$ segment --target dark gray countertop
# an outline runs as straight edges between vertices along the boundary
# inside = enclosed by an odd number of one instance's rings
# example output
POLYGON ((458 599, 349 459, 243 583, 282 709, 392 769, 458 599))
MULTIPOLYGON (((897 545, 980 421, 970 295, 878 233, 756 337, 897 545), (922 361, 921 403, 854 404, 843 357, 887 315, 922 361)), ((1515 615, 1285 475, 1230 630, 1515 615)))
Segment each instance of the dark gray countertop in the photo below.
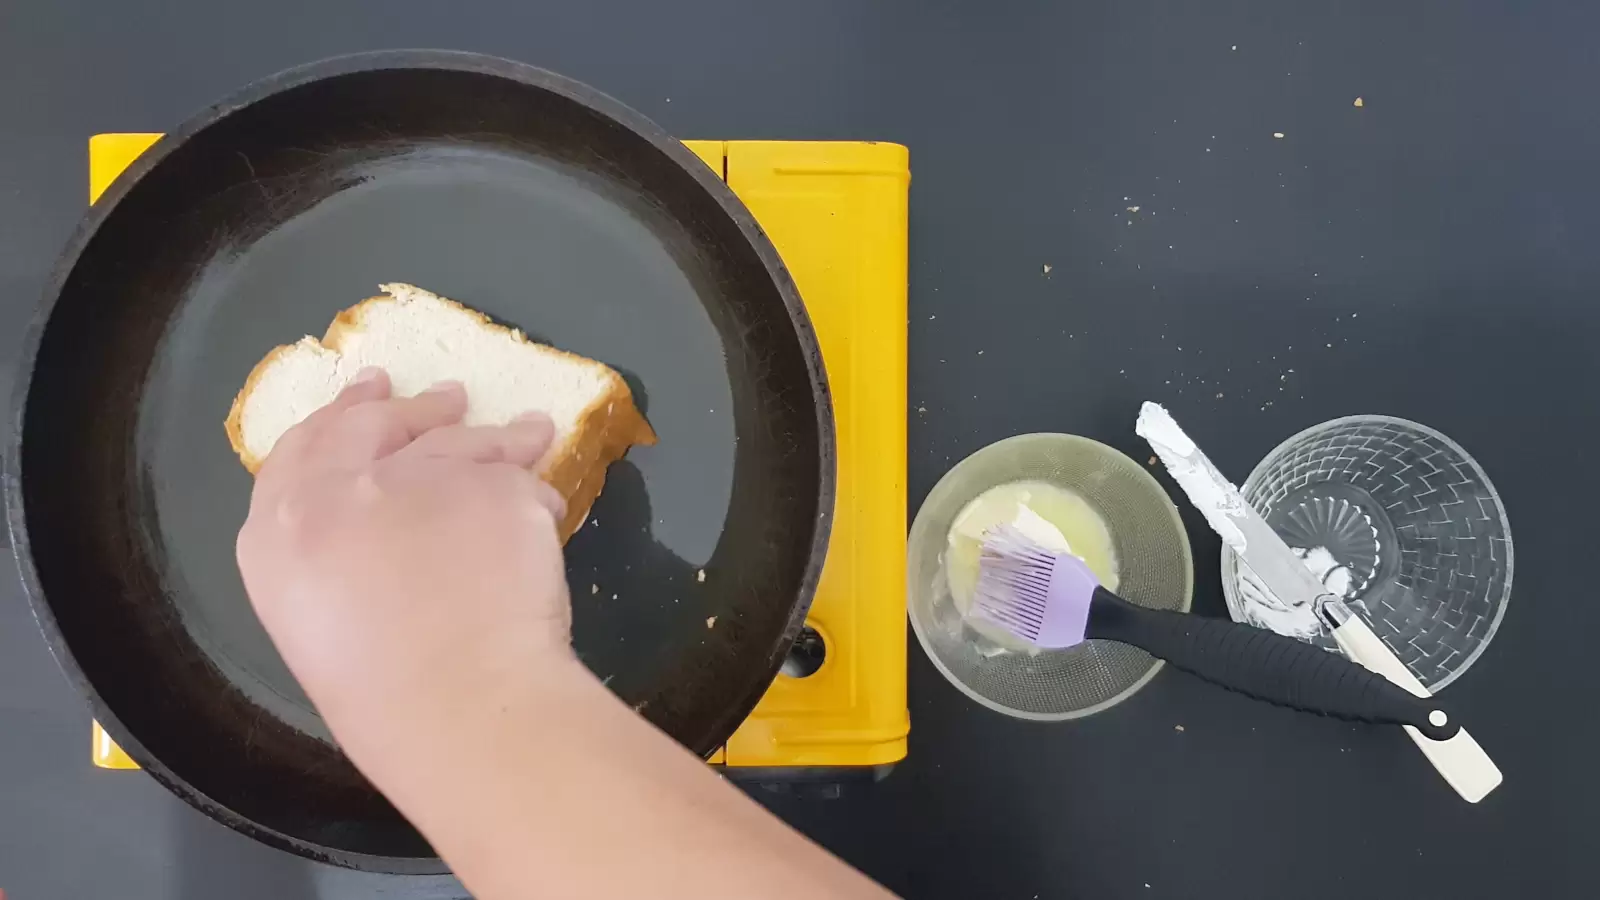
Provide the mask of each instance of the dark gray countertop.
MULTIPOLYGON (((1477 808, 1460 802, 1397 730, 1354 727, 1248 703, 1169 671, 1114 711, 1053 727, 1007 720, 976 707, 943 682, 912 642, 912 756, 889 780, 834 801, 768 798, 785 817, 891 887, 915 898, 1581 896, 1600 787, 1592 766, 1599 673, 1588 661, 1600 621, 1585 530, 1600 480, 1585 459, 1596 432, 1586 392, 1599 384, 1600 176, 1597 171, 1600 6, 1568 3, 989 3, 928 2, 430 3, 116 4, 58 0, 9 6, 0 23, 0 389, 9 395, 20 330, 85 199, 85 137, 94 131, 163 130, 246 80, 333 53, 393 46, 447 46, 515 57, 594 83, 685 137, 884 138, 913 148, 909 480, 912 509, 947 467, 991 440, 1030 430, 1076 431, 1145 457, 1130 427, 1140 399, 1163 400, 1235 479, 1284 436, 1337 414, 1384 413, 1417 419, 1454 437, 1478 458, 1506 499, 1518 550, 1514 600, 1494 645, 1446 695, 1506 773, 1506 784, 1477 808)), ((0 566, 0 886, 12 899, 447 896, 448 888, 325 869, 255 844, 194 813, 142 774, 100 772, 87 765, 88 714, 49 659, 6 559, 0 566)), ((1216 540, 1189 514, 1197 565, 1197 611, 1222 615, 1216 540)))

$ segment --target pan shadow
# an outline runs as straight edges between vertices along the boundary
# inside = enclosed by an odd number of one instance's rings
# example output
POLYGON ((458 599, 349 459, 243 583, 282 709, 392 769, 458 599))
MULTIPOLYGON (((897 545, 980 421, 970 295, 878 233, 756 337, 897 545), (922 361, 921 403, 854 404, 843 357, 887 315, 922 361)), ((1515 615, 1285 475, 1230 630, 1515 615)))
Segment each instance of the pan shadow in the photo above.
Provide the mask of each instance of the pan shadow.
POLYGON ((661 669, 687 644, 705 642, 716 632, 704 624, 709 617, 730 614, 714 586, 701 579, 703 569, 684 559, 655 538, 652 508, 645 479, 638 466, 625 459, 609 467, 604 488, 583 525, 565 547, 567 576, 572 595, 574 647, 581 660, 617 694, 632 705, 648 704, 659 693, 661 669))

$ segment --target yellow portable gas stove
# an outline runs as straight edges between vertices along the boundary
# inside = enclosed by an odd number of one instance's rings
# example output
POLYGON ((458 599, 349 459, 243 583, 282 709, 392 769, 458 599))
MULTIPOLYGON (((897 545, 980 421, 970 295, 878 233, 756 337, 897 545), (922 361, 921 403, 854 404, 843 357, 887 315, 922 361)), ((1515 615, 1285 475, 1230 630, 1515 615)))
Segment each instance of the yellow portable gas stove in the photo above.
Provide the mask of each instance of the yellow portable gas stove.
MULTIPOLYGON (((710 760, 740 780, 833 782, 852 772, 881 773, 906 755, 909 724, 906 695, 905 582, 906 488, 905 484, 908 150, 888 143, 829 142, 689 141, 685 144, 717 172, 750 209, 777 248, 797 283, 820 342, 834 404, 838 457, 837 491, 830 545, 806 629, 785 668, 744 723, 710 760)), ((160 134, 95 134, 89 142, 91 204, 160 134)), ((138 768, 95 722, 92 760, 102 768, 138 768)))

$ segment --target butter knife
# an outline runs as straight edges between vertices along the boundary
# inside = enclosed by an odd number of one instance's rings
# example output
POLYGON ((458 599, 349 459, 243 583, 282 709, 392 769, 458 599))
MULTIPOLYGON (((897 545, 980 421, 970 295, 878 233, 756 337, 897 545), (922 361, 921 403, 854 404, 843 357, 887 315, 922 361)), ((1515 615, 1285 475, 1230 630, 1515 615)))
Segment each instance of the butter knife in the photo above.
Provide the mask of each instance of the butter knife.
MULTIPOLYGON (((1190 439, 1162 406, 1147 401, 1141 408, 1135 432, 1144 437, 1195 506, 1261 584, 1286 605, 1310 605, 1329 628, 1339 646, 1348 657, 1419 698, 1432 700, 1428 691, 1360 617, 1339 598, 1331 594, 1190 439)), ((1464 728, 1453 728, 1454 733, 1443 739, 1432 739, 1411 725, 1403 725, 1406 732, 1455 791, 1470 802, 1477 803, 1504 780, 1500 770, 1464 728)), ((1441 706, 1428 712, 1430 726, 1455 725, 1441 706)))

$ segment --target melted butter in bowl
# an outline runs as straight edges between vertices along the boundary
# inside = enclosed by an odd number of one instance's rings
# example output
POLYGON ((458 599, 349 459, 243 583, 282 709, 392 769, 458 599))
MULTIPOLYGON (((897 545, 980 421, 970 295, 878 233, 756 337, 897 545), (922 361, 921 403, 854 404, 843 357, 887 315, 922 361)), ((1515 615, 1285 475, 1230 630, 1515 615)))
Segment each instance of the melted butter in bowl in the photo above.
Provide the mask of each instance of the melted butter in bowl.
POLYGON ((1149 682, 1161 664, 1144 652, 1116 642, 1092 641, 1061 650, 1042 650, 965 611, 973 608, 983 533, 1001 523, 1024 530, 1040 543, 1060 548, 1082 559, 1101 583, 1133 603, 1154 609, 1187 611, 1192 583, 1192 558, 1186 533, 1169 494, 1143 464, 1100 442, 1071 434, 1035 433, 1008 438, 977 451, 953 467, 929 492, 909 532, 907 559, 907 611, 914 633, 934 666, 968 697, 988 708, 1025 720, 1056 721, 1086 716, 1116 704, 1149 682))
MULTIPOLYGON (((1070 553, 1083 560, 1106 588, 1115 592, 1118 586, 1118 566, 1110 530, 1096 509, 1077 493, 1054 484, 1032 479, 997 485, 970 501, 957 515, 948 534, 943 563, 951 599, 964 618, 967 614, 978 579, 978 563, 984 534, 998 524, 1009 523, 1049 550, 1070 553)), ((1033 649, 1024 642, 984 622, 968 619, 968 624, 998 642, 1021 649, 1033 649)))

